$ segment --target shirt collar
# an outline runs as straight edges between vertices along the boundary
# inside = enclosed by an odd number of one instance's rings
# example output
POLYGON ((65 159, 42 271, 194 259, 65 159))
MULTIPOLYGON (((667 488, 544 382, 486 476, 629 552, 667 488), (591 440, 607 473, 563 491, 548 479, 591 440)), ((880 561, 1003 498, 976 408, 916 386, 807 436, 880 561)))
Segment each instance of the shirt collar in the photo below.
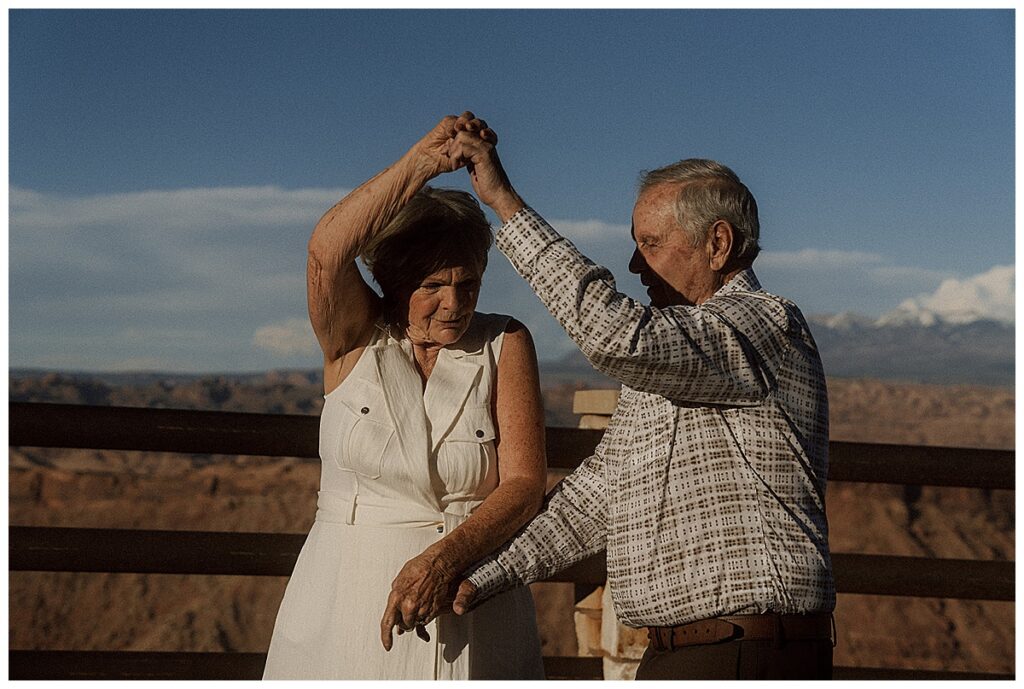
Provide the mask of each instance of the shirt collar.
POLYGON ((762 288, 752 268, 752 266, 741 271, 717 290, 713 297, 740 291, 754 292, 762 290, 762 288))

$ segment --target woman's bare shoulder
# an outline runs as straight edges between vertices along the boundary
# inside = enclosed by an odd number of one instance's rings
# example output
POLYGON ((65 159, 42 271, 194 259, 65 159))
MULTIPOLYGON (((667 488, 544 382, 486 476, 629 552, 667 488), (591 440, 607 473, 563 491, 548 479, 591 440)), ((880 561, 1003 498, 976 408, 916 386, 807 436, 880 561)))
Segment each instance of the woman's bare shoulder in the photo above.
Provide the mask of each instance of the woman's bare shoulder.
POLYGON ((514 318, 510 317, 504 327, 499 368, 505 362, 517 368, 528 366, 536 369, 536 353, 534 343, 529 329, 521 322, 514 318))

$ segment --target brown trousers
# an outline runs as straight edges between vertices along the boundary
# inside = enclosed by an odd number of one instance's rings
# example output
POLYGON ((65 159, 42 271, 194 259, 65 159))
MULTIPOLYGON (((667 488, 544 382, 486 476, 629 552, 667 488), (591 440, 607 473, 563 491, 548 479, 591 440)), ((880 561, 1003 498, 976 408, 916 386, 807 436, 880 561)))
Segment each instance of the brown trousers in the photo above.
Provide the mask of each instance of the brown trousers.
POLYGON ((637 680, 726 679, 817 679, 832 679, 832 642, 828 640, 788 641, 777 647, 772 639, 751 640, 737 640, 708 644, 688 646, 671 651, 660 652, 648 647, 641 660, 636 675, 637 680))

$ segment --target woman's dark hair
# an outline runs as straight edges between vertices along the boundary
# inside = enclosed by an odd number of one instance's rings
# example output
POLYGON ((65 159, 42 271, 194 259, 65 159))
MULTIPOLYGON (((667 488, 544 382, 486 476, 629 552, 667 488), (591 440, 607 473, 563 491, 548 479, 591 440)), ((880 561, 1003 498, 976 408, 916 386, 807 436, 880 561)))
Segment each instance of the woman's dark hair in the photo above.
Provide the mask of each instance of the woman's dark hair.
POLYGON ((403 302, 427 276, 444 268, 464 265, 477 268, 481 276, 487 264, 487 253, 493 240, 489 223, 473 195, 458 190, 424 187, 401 210, 398 214, 363 250, 362 259, 381 289, 386 317, 393 322, 403 302))

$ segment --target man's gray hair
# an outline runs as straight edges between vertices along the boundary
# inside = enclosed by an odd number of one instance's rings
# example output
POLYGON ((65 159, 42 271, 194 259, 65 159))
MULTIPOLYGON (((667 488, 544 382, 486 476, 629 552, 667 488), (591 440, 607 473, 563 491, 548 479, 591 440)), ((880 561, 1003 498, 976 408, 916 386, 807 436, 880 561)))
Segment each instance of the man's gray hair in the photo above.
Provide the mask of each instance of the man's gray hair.
POLYGON ((692 245, 696 247, 706 242, 712 225, 718 220, 726 220, 732 225, 734 233, 734 247, 733 254, 735 258, 753 260, 759 253, 759 221, 756 201, 749 190, 731 169, 715 161, 706 159, 686 159, 661 168, 640 173, 639 195, 660 184, 673 184, 680 185, 674 212, 680 225, 690 236, 692 245))

